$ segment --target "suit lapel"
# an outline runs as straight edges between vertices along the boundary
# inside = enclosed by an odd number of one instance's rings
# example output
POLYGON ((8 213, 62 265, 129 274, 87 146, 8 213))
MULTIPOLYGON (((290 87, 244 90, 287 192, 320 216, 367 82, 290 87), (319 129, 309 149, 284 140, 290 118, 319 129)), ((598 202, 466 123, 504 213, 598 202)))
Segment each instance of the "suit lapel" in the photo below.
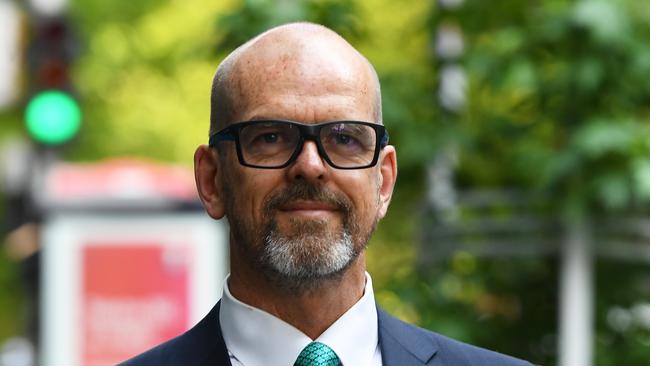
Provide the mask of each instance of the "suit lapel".
POLYGON ((221 331, 219 319, 219 314, 220 302, 218 302, 196 327, 196 337, 194 337, 193 342, 196 342, 197 351, 205 355, 197 365, 204 366, 231 366, 230 359, 221 331))
POLYGON ((392 317, 381 310, 377 308, 379 329, 379 340, 382 357, 382 362, 384 366, 406 366, 427 365, 434 357, 438 349, 438 344, 432 336, 420 329, 392 317))

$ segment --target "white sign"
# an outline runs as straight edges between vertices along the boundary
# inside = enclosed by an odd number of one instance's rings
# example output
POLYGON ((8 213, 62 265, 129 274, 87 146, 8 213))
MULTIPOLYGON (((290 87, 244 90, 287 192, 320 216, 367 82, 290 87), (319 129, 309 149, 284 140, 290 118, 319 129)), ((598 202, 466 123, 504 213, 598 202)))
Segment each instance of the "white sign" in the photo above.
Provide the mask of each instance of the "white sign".
POLYGON ((42 303, 42 366, 102 366, 114 365, 185 331, 201 319, 219 299, 227 269, 227 229, 225 223, 214 221, 202 211, 185 213, 147 214, 119 213, 92 214, 87 212, 54 214, 48 218, 43 232, 42 303))

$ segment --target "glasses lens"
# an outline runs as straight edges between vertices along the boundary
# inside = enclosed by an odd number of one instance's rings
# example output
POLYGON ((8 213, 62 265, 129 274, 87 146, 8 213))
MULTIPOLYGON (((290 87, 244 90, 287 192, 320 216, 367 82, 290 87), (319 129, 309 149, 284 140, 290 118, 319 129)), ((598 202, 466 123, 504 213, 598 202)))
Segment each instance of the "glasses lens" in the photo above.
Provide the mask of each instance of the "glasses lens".
POLYGON ((326 126, 321 129, 320 138, 323 147, 326 153, 333 164, 340 167, 349 168, 365 166, 371 163, 374 157, 377 137, 376 131, 371 127, 363 124, 351 122, 343 122, 326 126))
POLYGON ((288 123, 278 122, 262 122, 249 125, 241 129, 239 136, 240 144, 244 161, 249 164, 264 167, 270 167, 281 166, 287 162, 295 150, 300 137, 300 132, 298 128, 288 123))

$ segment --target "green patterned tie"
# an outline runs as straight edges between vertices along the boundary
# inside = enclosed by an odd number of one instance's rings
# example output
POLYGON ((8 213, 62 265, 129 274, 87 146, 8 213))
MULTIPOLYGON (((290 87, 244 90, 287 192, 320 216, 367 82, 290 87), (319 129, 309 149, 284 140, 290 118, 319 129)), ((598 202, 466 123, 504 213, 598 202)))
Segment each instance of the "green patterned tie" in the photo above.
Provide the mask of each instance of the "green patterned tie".
POLYGON ((312 342, 302 350, 293 366, 340 366, 342 365, 337 355, 331 348, 324 344, 319 342, 312 342))

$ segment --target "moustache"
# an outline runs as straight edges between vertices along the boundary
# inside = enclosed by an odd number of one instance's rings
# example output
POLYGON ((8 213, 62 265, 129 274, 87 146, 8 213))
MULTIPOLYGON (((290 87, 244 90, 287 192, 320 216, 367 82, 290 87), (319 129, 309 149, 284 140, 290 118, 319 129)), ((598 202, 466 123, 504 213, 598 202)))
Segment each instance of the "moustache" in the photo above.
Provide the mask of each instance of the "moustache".
POLYGON ((352 213, 352 204, 350 200, 343 195, 326 188, 313 185, 304 181, 300 181, 291 185, 270 197, 264 206, 265 213, 269 215, 274 211, 285 205, 289 204, 293 202, 302 200, 307 201, 312 201, 324 203, 332 206, 341 211, 346 215, 352 213))

